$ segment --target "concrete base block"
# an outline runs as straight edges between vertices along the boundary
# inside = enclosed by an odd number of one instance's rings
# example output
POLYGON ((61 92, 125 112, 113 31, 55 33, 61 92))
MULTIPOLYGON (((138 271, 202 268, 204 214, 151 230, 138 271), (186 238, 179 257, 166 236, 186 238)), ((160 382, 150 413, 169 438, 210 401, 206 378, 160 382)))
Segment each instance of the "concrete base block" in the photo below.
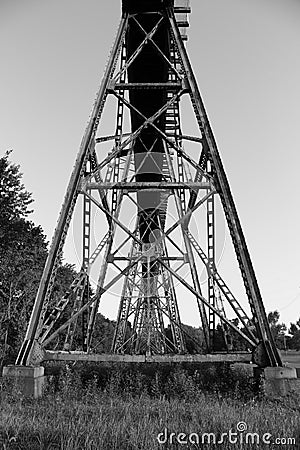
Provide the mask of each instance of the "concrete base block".
POLYGON ((297 379, 297 373, 295 368, 291 367, 267 367, 263 369, 256 368, 255 373, 256 376, 261 376, 261 387, 265 396, 268 398, 278 398, 287 396, 292 395, 299 397, 300 391, 300 379, 297 379))
POLYGON ((277 398, 284 397, 292 395, 295 395, 295 397, 299 398, 300 390, 300 379, 270 379, 265 381, 265 386, 264 388, 265 396, 269 398, 277 398))
POLYGON ((44 386, 46 378, 44 375, 44 367, 40 366, 35 367, 25 366, 19 366, 11 365, 3 368, 3 377, 7 377, 14 380, 17 386, 20 390, 22 394, 28 397, 38 398, 42 396, 44 386))
POLYGON ((266 379, 293 379, 297 378, 297 373, 295 368, 285 366, 287 367, 266 367, 264 370, 264 375, 266 379))

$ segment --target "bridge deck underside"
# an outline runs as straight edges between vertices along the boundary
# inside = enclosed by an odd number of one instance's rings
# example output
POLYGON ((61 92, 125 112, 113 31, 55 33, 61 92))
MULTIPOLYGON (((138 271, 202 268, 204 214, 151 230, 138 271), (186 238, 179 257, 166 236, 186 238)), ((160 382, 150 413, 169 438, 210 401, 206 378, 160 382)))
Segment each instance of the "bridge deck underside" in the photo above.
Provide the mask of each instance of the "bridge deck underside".
POLYGON ((174 0, 142 0, 144 1, 138 0, 122 0, 122 8, 124 12, 128 12, 130 14, 138 13, 139 12, 158 11, 162 10, 165 6, 174 5, 174 0))
MULTIPOLYGON (((135 182, 162 182, 162 155, 165 151, 162 137, 157 135, 152 127, 145 127, 134 144, 135 165, 136 169, 135 182)), ((160 14, 136 14, 136 21, 132 19, 126 35, 127 60, 131 58, 144 40, 145 35, 141 27, 148 33, 156 26, 161 18, 162 22, 153 36, 154 42, 168 59, 170 52, 169 31, 160 14)), ((168 79, 168 65, 166 61, 152 44, 148 43, 128 68, 128 83, 166 83, 168 79)), ((149 235, 155 228, 159 228, 158 221, 159 209, 161 201, 161 192, 152 192, 138 191, 137 200, 139 207, 139 228, 142 241, 149 243, 149 235), (153 220, 149 226, 147 216, 152 213, 153 220)), ((129 95, 131 105, 135 108, 145 117, 150 117, 163 107, 166 102, 166 91, 147 88, 130 91, 129 95)), ((143 117, 132 109, 131 114, 131 128, 134 133, 144 122, 143 117)), ((161 131, 165 131, 165 114, 162 114, 154 123, 161 131)))

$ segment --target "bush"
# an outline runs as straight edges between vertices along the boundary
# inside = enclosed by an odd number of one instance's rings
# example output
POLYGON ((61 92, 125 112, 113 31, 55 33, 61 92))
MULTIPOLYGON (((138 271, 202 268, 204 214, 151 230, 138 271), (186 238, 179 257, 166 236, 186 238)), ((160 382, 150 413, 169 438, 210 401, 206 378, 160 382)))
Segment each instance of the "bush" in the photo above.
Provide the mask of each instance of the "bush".
POLYGON ((179 398, 188 400, 197 399, 198 395, 204 392, 216 394, 220 396, 232 396, 236 398, 247 399, 255 395, 254 383, 253 378, 249 372, 252 366, 238 365, 231 365, 223 363, 213 364, 209 363, 203 364, 181 364, 177 365, 167 364, 133 364, 129 363, 117 364, 91 364, 77 363, 73 365, 67 364, 63 366, 47 368, 48 378, 47 392, 60 393, 66 397, 91 395, 91 392, 104 392, 111 396, 120 395, 124 397, 130 396, 134 397, 147 396, 153 398, 164 399, 179 398))

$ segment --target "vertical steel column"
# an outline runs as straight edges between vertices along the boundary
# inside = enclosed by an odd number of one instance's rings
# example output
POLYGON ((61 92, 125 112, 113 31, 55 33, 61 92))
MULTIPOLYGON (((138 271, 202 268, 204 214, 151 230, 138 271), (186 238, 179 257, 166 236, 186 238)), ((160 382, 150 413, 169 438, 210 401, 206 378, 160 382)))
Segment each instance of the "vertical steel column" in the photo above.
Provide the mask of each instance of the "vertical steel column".
MULTIPOLYGON (((137 275, 138 265, 135 265, 130 271, 128 275, 124 281, 117 319, 114 335, 112 346, 112 352, 117 353, 121 351, 123 354, 125 350, 123 347, 125 340, 129 310, 133 300, 132 298, 136 276, 137 275)), ((131 263, 137 252, 138 243, 135 241, 133 241, 130 252, 129 257, 131 263)))
MULTIPOLYGON (((82 264, 81 271, 84 275, 84 278, 76 290, 75 294, 74 303, 72 309, 73 314, 77 312, 85 301, 88 301, 89 295, 89 274, 88 276, 90 253, 90 244, 91 222, 91 200, 84 192, 83 197, 83 206, 82 229, 82 264)), ((71 350, 75 332, 78 320, 77 319, 69 324, 65 338, 64 349, 71 350)), ((83 351, 86 351, 85 340, 88 311, 84 311, 81 318, 82 332, 82 345, 83 351)), ((91 162, 89 159, 86 164, 85 172, 85 176, 91 173, 91 162)), ((88 194, 90 194, 90 190, 88 190, 88 194)))
MULTIPOLYGON (((84 296, 87 288, 87 283, 88 281, 85 275, 81 282, 76 288, 76 290, 73 296, 74 298, 74 302, 72 308, 72 315, 78 312, 82 305, 84 296)), ((77 326, 78 318, 77 318, 69 324, 66 334, 64 344, 64 350, 68 351, 72 350, 72 345, 74 340, 76 328, 77 326)), ((82 339, 82 346, 84 351, 84 333, 82 339)), ((81 319, 83 320, 84 315, 81 319)))
MULTIPOLYGON (((209 302, 212 306, 216 307, 216 303, 214 283, 214 277, 213 275, 215 267, 215 228, 214 205, 214 196, 210 196, 207 201, 207 246, 208 264, 207 268, 208 284, 208 298, 209 302)), ((216 317, 213 310, 209 309, 209 323, 210 343, 210 347, 213 352, 214 349, 215 334, 216 324, 216 317)))
MULTIPOLYGON (((222 317, 226 317, 226 315, 223 302, 220 291, 215 285, 215 301, 217 310, 224 316, 222 317)), ((226 324, 221 320, 220 323, 224 340, 226 350, 229 351, 230 347, 228 329, 228 325, 226 324)))
MULTIPOLYGON (((91 201, 89 197, 85 194, 83 194, 83 258, 83 269, 86 273, 85 286, 82 295, 82 304, 89 300, 89 293, 90 289, 89 282, 89 274, 88 274, 90 255, 91 221, 91 201)), ((85 310, 82 314, 82 341, 83 351, 87 351, 85 340, 87 332, 88 314, 88 310, 85 310)), ((91 172, 91 163, 92 162, 88 161, 86 169, 86 176, 91 172)), ((90 190, 88 190, 87 194, 91 194, 90 190)))
MULTIPOLYGON (((173 279, 169 272, 164 268, 160 266, 161 271, 162 273, 163 283, 165 291, 165 295, 169 314, 171 331, 175 349, 180 353, 183 353, 186 349, 185 343, 180 326, 181 326, 181 322, 176 295, 173 279)), ((164 252, 165 256, 168 256, 167 248, 165 240, 163 240, 164 252)), ((167 260, 165 265, 169 266, 169 261, 167 260)))

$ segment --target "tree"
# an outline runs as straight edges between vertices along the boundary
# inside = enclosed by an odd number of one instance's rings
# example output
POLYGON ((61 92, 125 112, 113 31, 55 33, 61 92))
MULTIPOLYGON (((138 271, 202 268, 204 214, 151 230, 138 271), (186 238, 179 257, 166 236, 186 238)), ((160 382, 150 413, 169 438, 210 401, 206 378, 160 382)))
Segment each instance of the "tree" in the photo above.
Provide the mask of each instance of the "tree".
POLYGON ((97 313, 95 323, 93 334, 92 342, 92 346, 97 353, 111 353, 111 346, 115 330, 116 322, 104 317, 101 313, 97 313))
POLYGON ((22 174, 18 165, 12 164, 9 160, 9 156, 12 151, 7 151, 4 156, 0 158, 0 209, 1 213, 0 220, 1 229, 3 238, 3 231, 2 227, 7 224, 12 222, 12 221, 27 217, 32 211, 28 209, 29 205, 33 202, 32 194, 27 191, 21 182, 22 174))
MULTIPOLYGON (((36 225, 26 217, 33 211, 28 208, 33 201, 32 194, 27 191, 22 183, 22 174, 19 166, 14 164, 9 161, 10 150, 0 159, 0 363, 10 363, 14 362, 23 339, 29 319, 47 255, 47 244, 45 236, 41 227, 36 225)), ((73 266, 60 263, 49 304, 49 308, 64 294, 72 282, 76 274, 73 266)))
POLYGON ((285 336, 287 329, 286 325, 283 323, 279 323, 280 315, 280 313, 276 310, 274 311, 269 313, 268 316, 268 320, 270 327, 271 332, 273 337, 275 341, 276 346, 280 349, 284 349, 285 347, 285 336))
POLYGON ((16 357, 16 350, 21 343, 21 339, 25 332, 25 327, 28 322, 39 280, 43 267, 47 253, 45 240, 40 228, 35 226, 30 222, 20 219, 11 224, 11 228, 6 234, 9 240, 9 246, 0 249, 0 296, 2 331, 1 335, 4 336, 4 351, 10 359, 16 357))
MULTIPOLYGON (((191 326, 190 325, 182 324, 181 329, 186 348, 187 354, 205 353, 204 334, 202 329, 191 326)), ((173 343, 172 331, 170 324, 165 329, 166 336, 169 342, 173 343)))
POLYGON ((289 332, 291 336, 291 337, 289 340, 289 348, 299 351, 300 349, 300 318, 295 324, 293 323, 290 324, 290 327, 289 332))
POLYGON ((10 363, 15 356, 28 322, 38 283, 47 254, 47 244, 41 227, 35 225, 26 218, 32 212, 28 206, 33 202, 32 196, 25 188, 21 181, 22 177, 18 166, 9 161, 10 152, 6 152, 0 160, 0 358, 6 358, 10 363))

